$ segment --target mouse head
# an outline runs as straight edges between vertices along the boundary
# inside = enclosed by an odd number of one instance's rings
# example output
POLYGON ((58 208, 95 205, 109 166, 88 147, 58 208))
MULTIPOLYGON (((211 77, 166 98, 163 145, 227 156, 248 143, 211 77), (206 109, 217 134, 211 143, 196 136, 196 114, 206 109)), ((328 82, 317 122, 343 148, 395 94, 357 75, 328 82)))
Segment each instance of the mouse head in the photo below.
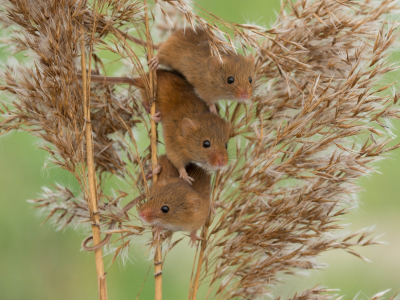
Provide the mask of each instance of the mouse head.
POLYGON ((204 169, 211 171, 219 170, 226 166, 228 162, 228 142, 230 137, 231 129, 230 123, 223 120, 222 118, 215 114, 207 112, 207 113, 194 114, 191 118, 183 118, 181 125, 181 132, 182 148, 187 157, 193 162, 204 169))
POLYGON ((159 225, 174 231, 179 230, 185 230, 184 226, 196 217, 200 209, 200 205, 202 202, 199 194, 186 182, 179 178, 169 178, 157 182, 153 187, 150 194, 150 199, 145 203, 138 207, 139 216, 143 222, 154 226, 159 225))
POLYGON ((217 95, 219 99, 234 100, 241 102, 246 102, 250 100, 253 94, 254 76, 255 78, 254 60, 253 56, 244 57, 244 56, 238 54, 222 55, 222 63, 217 56, 211 56, 208 60, 207 64, 217 95))

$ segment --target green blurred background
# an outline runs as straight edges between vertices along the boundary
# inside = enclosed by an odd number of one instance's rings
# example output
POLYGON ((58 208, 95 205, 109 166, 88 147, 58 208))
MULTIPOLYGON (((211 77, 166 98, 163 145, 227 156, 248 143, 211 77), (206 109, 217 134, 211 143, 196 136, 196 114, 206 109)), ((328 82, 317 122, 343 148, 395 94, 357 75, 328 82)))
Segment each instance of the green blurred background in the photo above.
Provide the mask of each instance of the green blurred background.
MULTIPOLYGON (((32 210, 26 200, 36 198, 42 187, 59 182, 77 190, 75 179, 66 172, 46 165, 47 153, 36 148, 38 140, 25 133, 12 132, 0 138, 0 200, 2 207, 0 213, 0 299, 97 299, 97 288, 94 258, 93 254, 80 251, 80 244, 85 235, 70 229, 63 232, 56 232, 49 223, 39 227, 44 217, 37 217, 37 210, 32 210)), ((385 233, 381 240, 388 241, 388 245, 376 246, 358 250, 373 262, 366 263, 351 255, 340 251, 334 251, 321 256, 319 260, 326 263, 330 266, 326 270, 314 271, 301 278, 288 278, 288 283, 277 288, 275 295, 285 297, 320 283, 329 288, 341 289, 339 293, 347 298, 353 298, 360 291, 360 299, 365 299, 380 291, 391 289, 390 295, 400 288, 400 190, 399 186, 400 170, 399 149, 391 154, 392 159, 381 162, 378 169, 383 174, 374 174, 360 182, 364 190, 359 196, 359 207, 348 216, 349 230, 356 230, 376 224, 375 233, 385 233)), ((130 261, 125 266, 118 262, 107 268, 107 279, 109 299, 135 299, 149 268, 152 264, 149 255, 145 255, 146 248, 135 249, 131 247, 129 254, 130 261)), ((266 26, 272 25, 280 6, 280 0, 202 0, 197 2, 203 7, 219 16, 238 23, 253 22, 266 26)), ((164 299, 186 299, 194 252, 185 241, 169 254, 164 267, 163 285, 164 291, 164 299)), ((152 269, 143 287, 141 299, 153 299, 152 269)), ((111 257, 106 256, 105 261, 108 267, 111 257)), ((204 293, 200 293, 198 300, 204 298, 204 293)), ((400 124, 394 124, 399 130, 400 124)))

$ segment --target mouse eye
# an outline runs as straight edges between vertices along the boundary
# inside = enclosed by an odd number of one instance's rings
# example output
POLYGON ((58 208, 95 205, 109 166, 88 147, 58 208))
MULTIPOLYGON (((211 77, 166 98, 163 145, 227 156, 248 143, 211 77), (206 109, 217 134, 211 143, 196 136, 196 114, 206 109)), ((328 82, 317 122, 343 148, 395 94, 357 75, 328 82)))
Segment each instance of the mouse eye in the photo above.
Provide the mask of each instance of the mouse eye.
POLYGON ((163 207, 162 205, 161 211, 164 213, 168 213, 169 211, 169 207, 165 205, 163 207))
POLYGON ((249 75, 249 82, 252 83, 252 79, 249 75))
POLYGON ((225 147, 227 150, 228 148, 228 144, 226 142, 225 147))
POLYGON ((210 141, 209 140, 205 140, 203 143, 203 147, 205 148, 209 148, 211 145, 210 141))
POLYGON ((230 84, 234 83, 234 77, 233 76, 229 76, 227 80, 228 84, 230 84))

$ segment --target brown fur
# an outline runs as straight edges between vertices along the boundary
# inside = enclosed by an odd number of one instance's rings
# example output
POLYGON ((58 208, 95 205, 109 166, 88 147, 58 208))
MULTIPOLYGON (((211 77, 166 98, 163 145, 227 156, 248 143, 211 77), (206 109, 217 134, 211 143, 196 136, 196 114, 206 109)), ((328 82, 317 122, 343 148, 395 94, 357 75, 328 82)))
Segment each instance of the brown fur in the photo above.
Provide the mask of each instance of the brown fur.
POLYGON ((222 65, 217 57, 211 57, 207 35, 201 28, 197 28, 195 33, 192 28, 185 28, 174 32, 161 46, 157 55, 160 64, 167 66, 182 73, 195 88, 197 94, 206 102, 208 106, 221 99, 230 100, 234 100, 242 102, 247 100, 239 98, 241 93, 246 93, 248 96, 247 101, 252 95, 254 81, 254 61, 253 57, 247 57, 237 54, 227 54, 222 56, 223 61, 222 65), (236 81, 232 84, 227 84, 227 78, 232 75, 236 81), (249 82, 249 76, 253 79, 252 83, 249 82))
MULTIPOLYGON (((226 146, 229 140, 231 128, 230 123, 225 121, 219 116, 209 112, 207 105, 197 96, 192 87, 180 74, 173 72, 162 70, 157 70, 157 91, 156 108, 161 114, 161 122, 163 126, 163 131, 167 156, 182 175, 182 170, 191 162, 197 163, 203 168, 209 170, 215 170, 220 169, 228 163, 228 154, 226 146), (203 148, 203 142, 208 139, 212 145, 208 148, 203 148)), ((142 95, 145 100, 147 95, 142 89, 142 95)))
POLYGON ((179 178, 179 172, 173 165, 165 155, 159 157, 159 163, 161 166, 161 171, 159 175, 159 179, 152 189, 150 198, 147 203, 142 204, 138 210, 144 217, 145 221, 153 225, 158 226, 175 231, 197 231, 205 222, 209 212, 210 206, 210 180, 211 176, 204 170, 192 164, 187 167, 188 175, 195 179, 193 186, 179 178), (169 213, 163 213, 160 208, 166 205, 170 208, 169 213))

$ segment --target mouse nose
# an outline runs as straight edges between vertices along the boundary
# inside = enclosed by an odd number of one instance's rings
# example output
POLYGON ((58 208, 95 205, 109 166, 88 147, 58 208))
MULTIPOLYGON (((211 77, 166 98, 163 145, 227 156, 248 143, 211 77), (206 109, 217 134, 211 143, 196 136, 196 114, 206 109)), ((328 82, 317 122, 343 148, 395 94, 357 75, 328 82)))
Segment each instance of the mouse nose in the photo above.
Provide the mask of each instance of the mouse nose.
POLYGON ((244 99, 245 99, 249 98, 249 94, 246 92, 242 92, 240 95, 241 98, 244 99))
POLYGON ((218 166, 222 167, 225 166, 226 162, 224 158, 219 158, 217 161, 218 166))
POLYGON ((249 99, 251 95, 251 90, 245 89, 243 89, 239 91, 238 95, 239 97, 237 98, 245 99, 249 99))
POLYGON ((140 218, 144 219, 146 215, 144 212, 139 212, 139 214, 140 218))

